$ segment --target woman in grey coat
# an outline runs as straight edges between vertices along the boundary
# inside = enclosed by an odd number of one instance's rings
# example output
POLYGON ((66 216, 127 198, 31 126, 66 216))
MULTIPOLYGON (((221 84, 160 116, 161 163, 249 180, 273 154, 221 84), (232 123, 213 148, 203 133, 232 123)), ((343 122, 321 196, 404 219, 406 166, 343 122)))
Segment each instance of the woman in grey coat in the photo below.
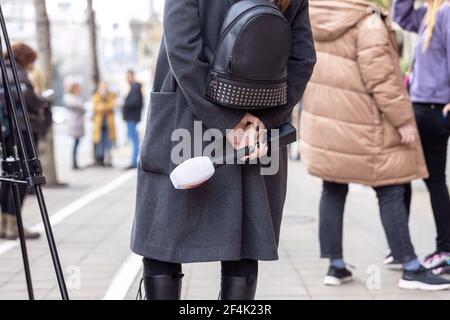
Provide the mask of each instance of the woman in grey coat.
MULTIPOLYGON (((148 300, 175 300, 180 298, 182 273, 181 263, 222 261, 222 285, 221 296, 223 300, 251 300, 255 297, 258 261, 273 261, 278 259, 277 253, 287 181, 287 152, 286 147, 276 155, 279 159, 279 170, 275 175, 262 176, 260 165, 231 165, 221 168, 209 182, 195 189, 182 191, 175 190, 168 176, 178 163, 172 162, 171 153, 177 142, 172 142, 172 133, 177 129, 182 129, 193 137, 199 134, 198 120, 203 123, 199 130, 218 129, 225 137, 229 129, 245 128, 247 134, 257 125, 269 129, 276 128, 289 121, 293 107, 298 103, 311 76, 316 59, 309 18, 307 0, 279 0, 273 1, 284 9, 284 15, 292 25, 292 47, 288 67, 288 104, 280 108, 247 114, 243 111, 232 110, 212 103, 206 97, 211 61, 211 54, 217 46, 223 21, 233 1, 225 0, 166 0, 164 15, 164 35, 157 63, 146 133, 143 142, 138 180, 137 205, 131 240, 132 251, 144 257, 144 282, 148 300)), ((236 149, 239 144, 234 139, 233 131, 228 137, 236 149)), ((189 157, 201 155, 198 145, 189 157)))
POLYGON ((69 111, 69 125, 70 135, 73 137, 74 141, 72 157, 73 162, 73 169, 78 170, 79 168, 77 158, 78 150, 81 138, 85 136, 85 118, 86 110, 84 106, 85 101, 83 99, 81 95, 81 88, 80 84, 75 82, 70 84, 68 91, 64 98, 64 102, 69 111))

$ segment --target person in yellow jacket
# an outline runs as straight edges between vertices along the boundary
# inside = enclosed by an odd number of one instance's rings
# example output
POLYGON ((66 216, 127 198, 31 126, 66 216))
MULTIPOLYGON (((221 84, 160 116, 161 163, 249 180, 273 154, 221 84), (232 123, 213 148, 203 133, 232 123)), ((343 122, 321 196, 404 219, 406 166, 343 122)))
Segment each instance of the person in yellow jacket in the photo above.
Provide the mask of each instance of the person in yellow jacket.
POLYGON ((102 166, 112 166, 112 158, 111 153, 112 147, 116 140, 116 130, 115 125, 114 110, 116 107, 116 95, 109 91, 107 83, 103 82, 100 83, 96 92, 92 97, 93 109, 93 142, 95 146, 95 150, 96 164, 102 166))

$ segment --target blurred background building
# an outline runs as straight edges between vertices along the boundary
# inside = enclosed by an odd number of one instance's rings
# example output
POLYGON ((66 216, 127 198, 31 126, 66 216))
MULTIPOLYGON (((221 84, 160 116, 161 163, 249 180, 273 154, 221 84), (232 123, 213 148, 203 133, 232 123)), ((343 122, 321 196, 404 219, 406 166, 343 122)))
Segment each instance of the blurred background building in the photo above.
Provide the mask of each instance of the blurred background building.
MULTIPOLYGON (((49 185, 59 186, 57 161, 55 157, 53 131, 57 130, 56 135, 60 139, 60 131, 68 131, 60 124, 65 124, 68 117, 63 101, 67 83, 75 81, 82 84, 82 95, 87 102, 86 107, 88 112, 87 125, 91 125, 91 97, 100 81, 106 81, 113 92, 118 95, 116 111, 119 120, 123 101, 129 89, 125 74, 127 70, 134 70, 138 81, 143 84, 143 90, 147 97, 151 90, 154 67, 162 33, 162 12, 165 0, 148 0, 118 1, 102 0, 0 0, 12 42, 23 42, 33 47, 38 51, 39 59, 34 71, 30 75, 38 92, 42 93, 46 89, 54 89, 53 104, 53 120, 58 126, 50 130, 40 144, 40 153, 49 185)), ((118 129, 119 136, 118 147, 127 143, 126 132, 123 123, 119 121, 118 129)), ((143 124, 139 129, 143 131, 143 124)), ((148 106, 148 100, 144 103, 148 106)))
MULTIPOLYGON (((161 14, 164 1, 160 0, 133 0, 132 5, 125 1, 115 1, 113 7, 110 0, 94 0, 93 4, 96 15, 97 35, 97 52, 101 79, 113 83, 113 89, 120 90, 114 86, 122 82, 124 70, 135 69, 140 80, 149 84, 162 30, 161 23, 161 14)), ((52 58, 53 70, 53 82, 56 93, 56 103, 61 102, 64 78, 69 77, 79 77, 85 83, 89 83, 90 68, 89 63, 89 32, 87 10, 87 1, 81 0, 76 1, 64 0, 46 0, 47 8, 51 29, 52 58)), ((10 35, 13 41, 22 41, 37 47, 35 5, 33 0, 0 0, 7 20, 10 35)), ((90 86, 84 88, 87 97, 94 89, 90 86)))

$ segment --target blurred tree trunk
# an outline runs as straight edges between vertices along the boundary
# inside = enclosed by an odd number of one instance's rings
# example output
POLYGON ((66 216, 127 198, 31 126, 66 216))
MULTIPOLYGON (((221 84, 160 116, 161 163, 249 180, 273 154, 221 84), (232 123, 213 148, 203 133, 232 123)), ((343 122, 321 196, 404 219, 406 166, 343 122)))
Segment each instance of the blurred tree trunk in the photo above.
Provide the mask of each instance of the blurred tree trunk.
POLYGON ((87 19, 89 32, 89 36, 90 46, 89 45, 90 53, 91 75, 91 80, 94 91, 100 81, 100 74, 98 62, 97 41, 97 32, 96 17, 95 12, 93 8, 93 0, 87 0, 87 19))
MULTIPOLYGON (((46 4, 46 0, 34 0, 35 11, 36 15, 36 26, 37 42, 40 65, 41 65, 44 76, 46 89, 52 88, 53 81, 52 58, 51 35, 50 24, 47 12, 46 4)), ((44 138, 40 145, 40 155, 43 167, 44 174, 47 180, 48 185, 58 185, 58 181, 56 169, 56 163, 54 153, 53 128, 51 124, 47 134, 44 138)))

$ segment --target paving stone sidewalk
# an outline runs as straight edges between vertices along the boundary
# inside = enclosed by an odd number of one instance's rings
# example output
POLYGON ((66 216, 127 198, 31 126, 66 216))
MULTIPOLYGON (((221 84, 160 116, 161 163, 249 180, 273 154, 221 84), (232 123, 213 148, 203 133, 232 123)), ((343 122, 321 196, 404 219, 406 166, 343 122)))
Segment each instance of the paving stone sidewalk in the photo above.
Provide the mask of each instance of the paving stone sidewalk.
MULTIPOLYGON (((450 300, 450 291, 434 293, 405 291, 398 288, 397 284, 401 275, 400 271, 389 271, 381 264, 387 250, 387 246, 378 213, 375 193, 369 188, 358 186, 352 186, 346 210, 344 246, 346 260, 355 267, 356 282, 338 288, 326 287, 321 284, 327 268, 327 262, 319 259, 318 228, 318 207, 321 185, 320 181, 307 175, 301 163, 290 163, 288 196, 284 218, 280 248, 280 262, 264 262, 260 264, 259 288, 257 295, 257 299, 292 299, 301 300, 318 299, 322 300, 335 299, 439 299, 450 300)), ((183 292, 183 299, 216 299, 219 291, 220 267, 219 263, 192 264, 184 267, 185 277, 183 292)), ((435 231, 428 197, 421 183, 416 183, 411 224, 413 240, 418 253, 423 256, 433 251, 435 231)), ((137 290, 138 278, 128 294, 128 299, 133 299, 137 290)))
MULTIPOLYGON (((321 185, 320 181, 307 175, 301 163, 293 161, 290 165, 289 188, 280 246, 280 262, 261 263, 257 299, 441 299, 450 300, 450 291, 437 293, 404 291, 397 288, 400 272, 386 270, 381 264, 387 248, 378 213, 375 195, 371 189, 352 185, 346 212, 344 245, 346 260, 357 268, 354 270, 357 281, 339 288, 324 287, 322 281, 328 264, 319 258, 317 215, 321 185)), ((54 230, 72 299, 102 299, 115 275, 129 256, 129 239, 133 214, 136 182, 133 176, 117 188, 93 201, 57 225, 54 230)), ((126 166, 129 147, 121 148, 115 151, 116 169, 91 168, 78 172, 73 172, 65 160, 70 156, 70 143, 62 138, 57 140, 60 178, 70 184, 66 189, 45 189, 49 210, 52 215, 79 199, 104 186, 126 173, 120 168, 126 166)), ((183 299, 218 299, 220 267, 218 263, 184 265, 185 278, 183 293, 183 299)), ((415 190, 411 226, 413 240, 419 254, 424 255, 433 251, 435 231, 428 197, 421 183, 417 183, 415 190)), ((34 242, 29 242, 29 251, 37 299, 59 299, 59 294, 45 238, 34 242)), ((18 246, 0 255, 0 299, 27 299, 22 263, 18 246)), ((27 225, 32 226, 40 222, 36 201, 31 197, 25 203, 24 215, 27 225)), ((123 294, 128 299, 135 299, 139 280, 139 275, 123 294)), ((89 143, 85 143, 82 152, 87 157, 91 151, 89 143)), ((10 244, 0 240, 0 253, 2 247, 10 244)))

